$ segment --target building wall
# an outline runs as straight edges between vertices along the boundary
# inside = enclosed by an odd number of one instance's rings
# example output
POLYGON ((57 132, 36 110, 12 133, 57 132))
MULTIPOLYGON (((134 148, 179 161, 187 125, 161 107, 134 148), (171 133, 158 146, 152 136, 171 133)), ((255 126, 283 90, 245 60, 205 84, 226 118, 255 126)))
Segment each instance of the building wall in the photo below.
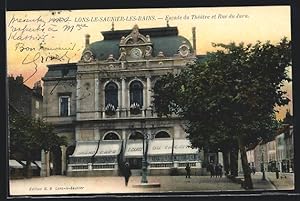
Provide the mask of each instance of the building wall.
MULTIPOLYGON (((127 55, 127 60, 121 60, 117 58, 121 55, 109 55, 109 58, 95 61, 95 60, 84 61, 84 57, 78 63, 72 64, 50 65, 49 69, 44 78, 44 118, 55 125, 59 135, 64 135, 68 137, 68 142, 69 146, 74 145, 76 141, 94 141, 103 140, 106 134, 110 132, 115 133, 121 141, 123 139, 123 151, 127 141, 132 133, 137 131, 149 135, 150 140, 153 139, 158 132, 163 131, 167 132, 171 138, 185 138, 186 134, 184 130, 184 122, 176 116, 172 118, 158 118, 152 108, 152 99, 153 94, 152 90, 158 78, 167 73, 175 73, 186 67, 187 63, 192 62, 195 58, 194 54, 183 56, 178 55, 178 49, 176 49, 172 56, 167 57, 154 55, 146 59, 134 59, 127 55), (138 114, 133 113, 130 107, 130 84, 134 81, 141 81, 143 88, 143 106, 138 114), (110 82, 114 82, 118 88, 118 105, 115 112, 110 114, 106 111, 105 98, 105 87, 110 82), (70 95, 71 99, 70 104, 70 116, 61 117, 59 114, 59 95, 70 95)), ((132 45, 121 44, 122 38, 119 45, 127 49, 128 54, 132 45)), ((145 36, 140 36, 147 46, 151 42, 145 36)), ((145 46, 141 45, 141 49, 145 51, 145 46)), ((158 48, 160 44, 155 44, 158 48)))

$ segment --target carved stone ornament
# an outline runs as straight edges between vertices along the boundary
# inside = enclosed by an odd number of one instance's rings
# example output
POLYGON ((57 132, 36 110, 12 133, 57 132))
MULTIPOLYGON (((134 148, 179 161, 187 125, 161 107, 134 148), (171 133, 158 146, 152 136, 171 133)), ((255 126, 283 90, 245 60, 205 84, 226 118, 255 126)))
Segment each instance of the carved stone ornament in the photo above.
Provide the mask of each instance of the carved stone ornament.
POLYGON ((122 61, 126 60, 126 53, 127 55, 126 50, 124 47, 121 47, 120 50, 120 55, 118 59, 118 61, 122 61))
POLYGON ((110 54, 108 58, 107 59, 108 62, 112 62, 116 61, 116 60, 113 55, 114 54, 110 54))
POLYGON ((179 48, 178 50, 180 55, 183 57, 187 57, 190 53, 190 48, 186 43, 185 41, 181 42, 183 43, 179 48))
POLYGON ((165 57, 164 53, 161 51, 160 51, 157 56, 158 57, 165 57))
POLYGON ((86 50, 82 55, 81 60, 82 61, 86 63, 87 63, 91 62, 95 60, 95 58, 93 54, 90 50, 86 50))
POLYGON ((139 29, 137 25, 135 25, 132 30, 132 31, 129 35, 124 38, 123 36, 120 41, 120 45, 131 45, 136 44, 151 43, 150 36, 145 37, 145 36, 139 33, 139 29))
POLYGON ((152 56, 152 47, 150 46, 146 46, 145 51, 145 58, 148 58, 152 56))

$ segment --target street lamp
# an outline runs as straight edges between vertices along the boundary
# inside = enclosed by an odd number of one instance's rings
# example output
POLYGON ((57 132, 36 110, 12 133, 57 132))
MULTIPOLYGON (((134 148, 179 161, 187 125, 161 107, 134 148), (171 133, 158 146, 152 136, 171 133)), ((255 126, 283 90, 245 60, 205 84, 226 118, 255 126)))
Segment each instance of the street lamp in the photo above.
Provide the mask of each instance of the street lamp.
MULTIPOLYGON (((141 123, 141 127, 143 134, 143 145, 142 149, 143 153, 142 164, 142 174, 141 183, 148 183, 147 176, 147 168, 148 164, 147 159, 147 155, 148 141, 151 136, 151 134, 148 134, 145 130, 145 120, 142 120, 141 123)), ((130 126, 130 129, 134 130, 134 125, 130 126)), ((151 126, 154 127, 154 125, 151 126)))
MULTIPOLYGON (((147 176, 147 168, 148 164, 147 160, 147 156, 148 142, 149 138, 151 138, 152 134, 148 134, 145 128, 145 120, 142 120, 141 123, 141 127, 143 130, 143 151, 142 168, 142 176, 141 183, 148 183, 147 176), (145 140, 146 142, 146 148, 145 145, 145 140)), ((152 129, 154 127, 153 123, 152 125, 152 129)))

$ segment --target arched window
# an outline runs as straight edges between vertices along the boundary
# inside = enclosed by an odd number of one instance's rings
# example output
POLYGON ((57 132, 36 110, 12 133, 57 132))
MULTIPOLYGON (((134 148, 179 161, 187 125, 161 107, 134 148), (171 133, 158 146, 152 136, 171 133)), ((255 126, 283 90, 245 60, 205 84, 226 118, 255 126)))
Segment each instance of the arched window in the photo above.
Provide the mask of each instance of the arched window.
POLYGON ((105 106, 109 106, 107 105, 110 104, 114 106, 114 109, 117 109, 118 105, 118 86, 113 82, 109 82, 105 87, 105 106))
POLYGON ((170 136, 167 132, 163 131, 158 132, 155 136, 155 138, 170 138, 170 136))
POLYGON ((133 132, 129 137, 129 139, 134 140, 136 140, 141 139, 141 141, 144 137, 142 133, 138 132, 133 132))
POLYGON ((111 132, 107 134, 106 134, 103 140, 120 140, 119 136, 116 134, 111 132))
POLYGON ((143 86, 141 82, 136 80, 137 81, 133 81, 130 85, 130 106, 131 108, 136 105, 140 108, 142 108, 143 104, 143 86))

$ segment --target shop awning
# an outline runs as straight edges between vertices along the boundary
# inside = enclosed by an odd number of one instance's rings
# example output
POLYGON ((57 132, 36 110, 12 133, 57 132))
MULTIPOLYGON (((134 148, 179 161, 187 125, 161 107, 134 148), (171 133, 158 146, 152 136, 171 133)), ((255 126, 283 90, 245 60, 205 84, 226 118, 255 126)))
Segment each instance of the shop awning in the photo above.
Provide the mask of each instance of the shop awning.
MULTIPOLYGON (((32 169, 38 169, 39 168, 38 165, 37 165, 32 162, 31 161, 30 165, 32 169)), ((22 162, 26 167, 26 161, 21 161, 22 162)))
POLYGON ((191 144, 189 140, 187 139, 174 139, 174 147, 173 154, 196 154, 198 153, 198 149, 196 148, 191 148, 191 144))
POLYGON ((9 167, 18 169, 22 169, 23 167, 24 166, 17 161, 12 159, 10 160, 9 161, 9 167))
POLYGON ((120 153, 122 144, 122 141, 118 140, 110 140, 106 141, 101 141, 97 152, 95 156, 111 156, 118 155, 120 153))
POLYGON ((151 140, 149 141, 148 150, 148 155, 171 155, 172 153, 172 149, 173 141, 172 139, 168 139, 160 138, 162 139, 157 139, 151 140))
POLYGON ((78 141, 76 144, 75 150, 73 154, 72 153, 72 157, 88 157, 92 156, 96 153, 98 146, 98 141, 78 141))
POLYGON ((125 152, 124 156, 127 157, 142 157, 143 155, 143 141, 141 140, 128 140, 126 145, 125 152))

